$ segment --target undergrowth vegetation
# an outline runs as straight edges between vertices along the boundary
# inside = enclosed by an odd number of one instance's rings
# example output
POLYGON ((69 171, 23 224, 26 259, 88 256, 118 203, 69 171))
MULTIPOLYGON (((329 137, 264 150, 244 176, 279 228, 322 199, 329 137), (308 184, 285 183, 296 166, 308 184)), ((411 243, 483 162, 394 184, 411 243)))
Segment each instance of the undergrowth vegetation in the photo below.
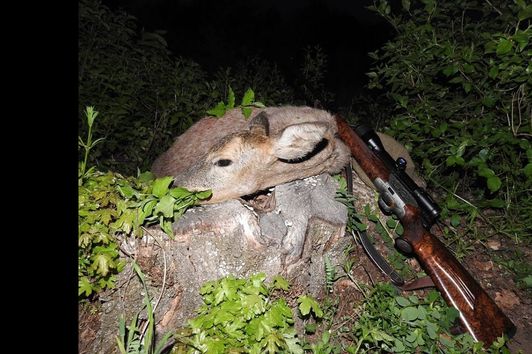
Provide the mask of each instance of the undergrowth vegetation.
POLYGON ((101 171, 109 169, 133 175, 137 169, 146 170, 153 159, 169 144, 174 134, 185 129, 219 97, 218 92, 207 80, 207 76, 197 64, 187 59, 171 57, 161 32, 152 33, 139 30, 136 19, 127 13, 119 11, 113 12, 97 0, 80 0, 79 5, 79 128, 83 136, 87 129, 82 114, 85 106, 96 106, 102 116, 95 131, 98 136, 106 138, 106 144, 97 146, 91 154, 91 163, 97 165, 101 171))
POLYGON ((175 346, 172 353, 223 353, 227 352, 270 353, 286 352, 293 353, 304 353, 293 325, 292 311, 283 298, 273 297, 276 291, 288 290, 288 282, 280 276, 275 277, 271 283, 265 283, 266 274, 260 273, 245 279, 237 279, 231 276, 205 283, 200 290, 204 304, 198 309, 198 316, 190 320, 186 331, 181 332, 178 337, 182 345, 175 346))
POLYGON ((115 275, 123 269, 124 261, 119 258, 119 236, 141 237, 145 226, 157 224, 171 237, 173 236, 171 224, 182 215, 187 208, 210 196, 210 191, 192 193, 183 188, 176 187, 170 188, 173 179, 169 177, 154 179, 150 172, 134 177, 126 177, 114 172, 100 172, 93 168, 86 169, 89 152, 99 140, 92 141, 92 127, 98 114, 92 107, 88 107, 85 112, 89 129, 88 136, 84 142, 80 137, 80 145, 84 151, 85 159, 80 162, 78 181, 79 218, 78 223, 78 297, 83 298, 96 295, 100 291, 114 287, 115 275))
MULTIPOLYGON (((422 1, 401 1, 402 7, 392 8, 388 1, 380 1, 372 8, 388 20, 396 31, 396 37, 372 55, 377 64, 368 74, 371 87, 386 93, 380 97, 358 97, 356 101, 367 105, 370 118, 407 145, 443 209, 442 218, 449 223, 444 232, 458 257, 468 253, 475 241, 483 241, 498 233, 518 243, 530 244, 532 232, 532 114, 530 90, 532 81, 532 30, 530 26, 532 7, 523 1, 422 1), (380 108, 383 102, 394 103, 388 107, 380 108)), ((324 85, 328 59, 319 46, 307 46, 300 69, 300 81, 290 87, 277 66, 257 56, 218 70, 212 77, 190 59, 172 57, 162 33, 141 31, 134 17, 122 11, 111 11, 97 0, 79 0, 79 118, 80 137, 78 247, 79 299, 95 299, 100 292, 114 287, 116 275, 126 266, 119 254, 121 241, 127 237, 142 237, 147 226, 158 225, 172 238, 172 224, 187 208, 210 196, 210 191, 195 193, 173 186, 171 177, 156 179, 149 173, 142 173, 173 139, 205 114, 218 116, 235 106, 235 97, 243 97, 240 106, 246 114, 251 107, 284 103, 312 105, 317 100, 326 106, 335 99, 324 85), (88 106, 97 106, 99 113, 88 106)), ((334 304, 325 312, 323 303, 298 293, 298 305, 289 302, 289 284, 279 276, 268 284, 263 273, 244 279, 229 277, 205 284, 201 290, 204 304, 185 329, 172 336, 178 342, 173 353, 227 352, 356 353, 369 352, 486 353, 469 335, 451 336, 449 332, 457 312, 447 307, 438 293, 432 292, 425 297, 401 297, 391 286, 379 284, 370 289, 355 285, 365 297, 363 303, 353 305, 353 318, 336 319, 334 304), (304 333, 296 333, 295 324, 298 316, 308 320, 304 333)), ((121 353, 160 353, 163 345, 152 345, 154 320, 147 294, 148 331, 141 330, 138 315, 127 327, 122 320, 117 344, 121 353)), ((366 221, 372 222, 392 249, 392 238, 402 233, 402 226, 392 217, 378 215, 368 206, 357 214, 352 210, 348 230, 364 230, 366 221)), ((531 266, 520 261, 520 252, 494 259, 515 274, 520 287, 532 289, 531 266)), ((395 251, 390 262, 404 275, 412 275, 401 254, 395 251)), ((334 299, 333 284, 338 278, 333 265, 326 264, 328 295, 334 299)), ((508 352, 503 338, 493 344, 488 353, 508 352)), ((352 204, 346 193, 339 193, 347 205, 352 204)), ((139 267, 134 269, 145 284, 139 267)))
POLYGON ((495 233, 529 244, 532 231, 532 148, 530 141, 532 134, 532 112, 531 91, 532 75, 531 58, 532 29, 530 25, 532 7, 523 1, 466 1, 402 1, 402 7, 393 8, 388 1, 380 1, 372 8, 390 22, 396 31, 396 37, 372 55, 377 64, 369 73, 370 87, 383 90, 393 103, 393 116, 380 119, 388 132, 406 144, 432 186, 440 191, 443 209, 442 218, 450 221, 451 227, 446 229, 451 241, 466 251, 472 239, 484 240, 495 233))
POLYGON ((509 353, 505 346, 505 338, 500 338, 486 350, 468 334, 454 336, 449 333, 458 315, 456 310, 447 306, 439 293, 434 291, 421 298, 413 294, 403 298, 391 284, 378 284, 369 292, 364 301, 355 308, 356 315, 352 318, 334 319, 334 311, 324 311, 315 298, 302 294, 298 294, 297 307, 290 306, 284 297, 289 295, 290 285, 283 277, 277 276, 267 283, 265 274, 260 273, 241 280, 231 276, 205 283, 200 291, 204 304, 197 310, 198 315, 190 320, 187 326, 175 334, 178 343, 173 348, 171 353, 235 353, 239 352, 254 353, 365 353, 369 352, 422 353, 509 353), (313 317, 317 324, 309 333, 314 334, 318 329, 322 336, 312 337, 296 333, 294 325, 296 316, 302 319, 313 317), (331 328, 339 323, 343 324, 332 333, 331 328))

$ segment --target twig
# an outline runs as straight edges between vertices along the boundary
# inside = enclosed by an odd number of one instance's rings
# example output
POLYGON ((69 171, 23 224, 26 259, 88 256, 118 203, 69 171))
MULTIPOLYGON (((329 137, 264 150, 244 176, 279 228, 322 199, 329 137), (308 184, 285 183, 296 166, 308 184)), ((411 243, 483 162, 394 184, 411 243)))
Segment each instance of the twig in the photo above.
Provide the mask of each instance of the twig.
MULTIPOLYGON (((365 291, 360 285, 353 277, 350 273, 351 272, 346 272, 346 276, 353 282, 359 291, 360 291, 364 298, 367 298, 367 295, 365 291)), ((371 276, 370 279, 371 281, 371 276)))
POLYGON ((503 14, 500 10, 493 5, 489 0, 486 0, 486 1, 498 14, 502 16, 503 14))

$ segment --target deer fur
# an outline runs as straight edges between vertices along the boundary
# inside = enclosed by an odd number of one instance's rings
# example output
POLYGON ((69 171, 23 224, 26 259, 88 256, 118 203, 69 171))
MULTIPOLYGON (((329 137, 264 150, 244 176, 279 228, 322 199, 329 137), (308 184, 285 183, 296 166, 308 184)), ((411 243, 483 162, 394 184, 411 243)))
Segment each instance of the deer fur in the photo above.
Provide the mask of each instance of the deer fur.
MULTIPOLYGON (((214 203, 237 198, 280 184, 324 173, 335 174, 348 164, 351 155, 349 150, 343 142, 335 136, 337 129, 333 116, 326 111, 307 107, 284 106, 254 109, 249 120, 245 119, 240 109, 229 110, 222 118, 205 117, 196 123, 176 139, 173 145, 153 162, 152 171, 157 177, 172 175, 175 179, 174 184, 195 191, 211 189, 213 193, 211 198, 205 203, 214 203)), ((386 136, 385 147, 389 149, 390 137, 386 136)), ((392 139, 407 154, 406 149, 392 139)))

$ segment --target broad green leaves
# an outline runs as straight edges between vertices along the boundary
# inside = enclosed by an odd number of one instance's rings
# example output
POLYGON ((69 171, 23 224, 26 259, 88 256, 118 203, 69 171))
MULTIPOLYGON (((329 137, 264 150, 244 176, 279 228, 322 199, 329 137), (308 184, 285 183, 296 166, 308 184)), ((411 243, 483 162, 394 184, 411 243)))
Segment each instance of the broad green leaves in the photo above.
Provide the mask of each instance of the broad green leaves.
POLYGON ((154 181, 152 187, 152 194, 156 197, 160 198, 164 196, 168 192, 170 184, 173 182, 173 178, 168 176, 166 177, 160 178, 154 181))
MULTIPOLYGON (((204 284, 199 292, 203 298, 204 304, 198 311, 198 316, 189 321, 188 329, 178 336, 180 342, 174 350, 190 353, 195 353, 195 349, 205 353, 215 352, 219 353, 232 352, 267 353, 287 352, 292 353, 304 353, 293 326, 292 312, 284 299, 271 300, 273 290, 288 288, 288 282, 280 276, 276 276, 271 284, 265 283, 266 274, 258 273, 247 279, 239 279, 229 276, 216 281, 211 281, 204 284)), ((305 302, 313 300, 309 297, 305 302)))
POLYGON ((373 8, 391 23, 397 32, 397 36, 372 55, 376 62, 369 75, 369 86, 388 91, 387 96, 394 104, 393 118, 382 117, 392 136, 412 146, 411 154, 415 161, 422 162, 425 176, 447 193, 453 194, 461 208, 452 211, 443 209, 442 217, 453 216, 452 225, 457 226, 460 218, 470 237, 477 236, 477 226, 473 219, 482 214, 484 208, 498 208, 497 219, 504 215, 505 221, 491 223, 495 232, 508 231, 507 235, 521 235, 532 226, 528 211, 521 207, 531 203, 530 193, 532 170, 526 151, 530 148, 530 137, 532 133, 531 101, 532 73, 532 27, 527 23, 532 7, 524 1, 504 1, 496 8, 483 1, 462 2, 456 1, 419 1, 403 2, 403 9, 393 6, 391 13, 386 5, 388 1, 382 0, 373 8), (491 21, 477 21, 481 16, 491 21))
POLYGON ((180 217, 187 208, 210 196, 212 192, 206 191, 194 193, 182 188, 169 188, 173 180, 170 176, 150 181, 146 175, 141 179, 129 178, 110 172, 104 173, 88 170, 78 190, 79 204, 79 232, 78 236, 79 276, 79 296, 84 297, 114 285, 114 275, 121 270, 124 264, 119 260, 118 247, 116 240, 117 234, 124 234, 132 237, 137 236, 142 236, 142 227, 158 223, 169 236, 173 238, 172 223, 180 217))
MULTIPOLYGON (((356 335, 357 347, 360 351, 351 351, 356 352, 372 351, 374 350, 398 353, 431 352, 459 353, 470 352, 473 341, 471 335, 449 336, 448 331, 458 316, 458 312, 454 309, 446 306, 440 294, 432 290, 424 299, 413 295, 406 297, 398 295, 395 289, 389 284, 378 284, 366 300, 353 329, 356 335)), ((479 349, 477 353, 486 353, 479 349)))
MULTIPOLYGON (((299 311, 306 322, 312 314, 317 319, 324 319, 318 323, 307 322, 305 326, 305 333, 314 335, 309 344, 297 337, 291 310, 283 297, 286 293, 277 291, 279 284, 287 285, 286 280, 278 276, 268 285, 262 272, 240 280, 231 276, 205 283, 200 290, 204 303, 198 310, 198 315, 189 321, 188 326, 176 335, 178 342, 171 353, 296 353, 301 354, 306 350, 316 353, 344 353, 387 352, 402 353, 425 352, 442 352, 455 354, 467 352, 486 354, 481 345, 476 345, 470 335, 450 336, 449 331, 459 313, 453 308, 447 307, 438 291, 430 291, 424 299, 414 295, 406 297, 399 295, 396 289, 389 284, 377 284, 361 304, 354 304, 356 317, 351 321, 342 318, 342 329, 333 323, 325 324, 332 319, 322 312, 320 303, 308 296, 301 296, 297 299, 299 311), (318 329, 322 331, 321 339, 317 338, 318 329), (340 345, 342 338, 348 340, 340 345)), ((502 339, 493 344, 492 348, 503 348, 506 342, 502 339)))

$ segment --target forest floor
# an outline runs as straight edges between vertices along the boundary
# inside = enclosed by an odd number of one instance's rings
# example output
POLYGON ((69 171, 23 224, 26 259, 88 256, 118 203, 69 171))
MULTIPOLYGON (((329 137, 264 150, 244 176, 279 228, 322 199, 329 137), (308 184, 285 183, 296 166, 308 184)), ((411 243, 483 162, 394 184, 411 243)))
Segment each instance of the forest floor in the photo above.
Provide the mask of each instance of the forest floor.
MULTIPOLYGON (((532 338, 531 334, 532 324, 532 290, 519 285, 514 281, 515 274, 508 270, 508 266, 521 267, 526 263, 532 264, 532 247, 514 243, 516 242, 505 237, 495 237, 482 244, 474 245, 474 249, 467 255, 461 259, 461 263, 474 277, 515 325, 517 329, 516 333, 508 343, 511 353, 532 353, 532 338), (507 266, 503 265, 505 259, 507 266)), ((353 277, 367 284, 390 281, 378 269, 365 254, 359 245, 352 256, 358 261, 353 268, 353 277)), ((353 287, 344 286, 342 291, 347 292, 342 295, 336 318, 342 318, 351 315, 354 309, 353 301, 362 300, 360 294, 356 295, 356 291, 353 287)), ((375 245, 378 250, 385 255, 396 250, 390 251, 381 239, 376 238, 375 245)), ((409 265, 417 272, 422 270, 414 258, 408 260, 409 265)), ((424 296, 430 289, 412 291, 419 296, 424 296)))
MULTIPOLYGON (((517 283, 515 274, 517 269, 531 269, 524 266, 532 264, 532 247, 522 243, 518 244, 513 240, 504 236, 496 235, 486 240, 473 244, 468 254, 462 258, 461 262, 517 327, 517 332, 507 345, 513 353, 532 353, 532 336, 530 335, 532 326, 532 290, 517 283)), ((334 291, 338 297, 338 307, 333 320, 342 321, 346 318, 357 318, 356 312, 363 300, 363 296, 350 280, 343 279, 336 282, 334 291)), ((375 283, 389 281, 376 267, 371 261, 360 246, 356 244, 350 256, 356 261, 352 269, 352 278, 370 286, 375 283)), ((79 321, 79 353, 89 353, 84 345, 92 340, 98 331, 99 322, 97 304, 96 307, 90 306, 80 306, 79 321)), ((386 256, 396 250, 390 250, 380 237, 375 236, 375 247, 386 256)), ((415 272, 421 271, 418 262, 412 258, 407 261, 415 272)), ((413 291, 418 296, 424 296, 430 289, 413 291)), ((370 225, 369 235, 376 235, 374 228, 370 225)), ((434 233, 442 239, 433 228, 434 233)))

